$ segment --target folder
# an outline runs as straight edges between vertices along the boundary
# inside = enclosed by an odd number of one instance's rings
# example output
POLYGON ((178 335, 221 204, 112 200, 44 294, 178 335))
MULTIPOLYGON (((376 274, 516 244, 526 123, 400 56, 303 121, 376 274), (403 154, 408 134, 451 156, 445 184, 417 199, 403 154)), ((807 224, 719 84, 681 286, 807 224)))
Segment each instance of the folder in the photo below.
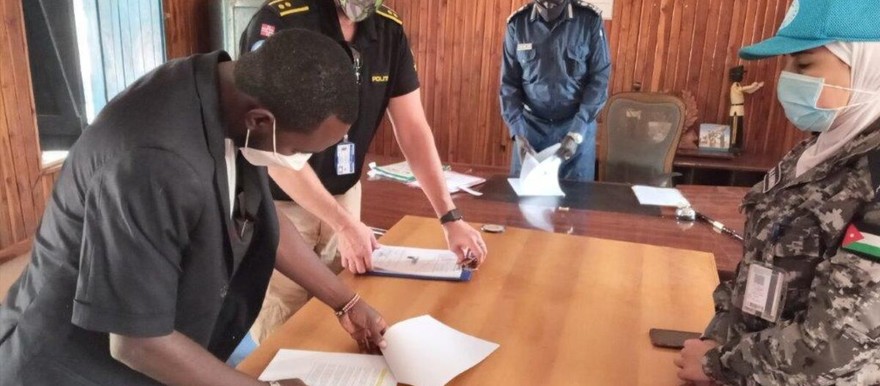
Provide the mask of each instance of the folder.
POLYGON ((373 251, 372 258, 373 269, 367 274, 378 276, 430 280, 461 281, 469 281, 472 275, 472 271, 461 267, 458 263, 458 258, 451 250, 427 249, 384 245, 373 251))

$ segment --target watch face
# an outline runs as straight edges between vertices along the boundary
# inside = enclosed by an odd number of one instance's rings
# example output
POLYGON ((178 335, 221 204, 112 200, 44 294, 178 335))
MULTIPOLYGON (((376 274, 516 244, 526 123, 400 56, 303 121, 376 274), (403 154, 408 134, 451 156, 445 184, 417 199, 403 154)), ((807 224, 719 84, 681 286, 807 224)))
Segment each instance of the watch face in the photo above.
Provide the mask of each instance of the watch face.
POLYGON ((484 224, 481 228, 482 231, 489 233, 502 233, 505 231, 505 227, 503 225, 491 224, 484 224))

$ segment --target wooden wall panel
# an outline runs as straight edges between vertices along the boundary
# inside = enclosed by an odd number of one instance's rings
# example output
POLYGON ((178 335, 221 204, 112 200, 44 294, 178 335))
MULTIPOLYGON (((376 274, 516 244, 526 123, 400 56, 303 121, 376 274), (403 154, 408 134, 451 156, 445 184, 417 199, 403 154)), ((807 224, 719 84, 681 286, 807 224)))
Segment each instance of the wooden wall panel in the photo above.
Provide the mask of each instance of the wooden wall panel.
POLYGON ((165 31, 167 59, 185 57, 197 53, 211 52, 211 7, 213 0, 163 0, 163 9, 165 16, 165 31))
MULTIPOLYGON (((728 122, 729 96, 728 69, 739 64, 747 66, 746 82, 765 81, 765 88, 747 98, 746 151, 781 156, 805 136, 788 124, 775 96, 775 80, 782 64, 782 59, 751 62, 743 62, 736 56, 739 48, 774 34, 792 0, 616 0, 612 21, 606 22, 613 65, 610 93, 630 91, 634 83, 641 83, 643 91, 690 91, 695 95, 700 112, 699 122, 724 123, 728 122)), ((502 43, 508 15, 528 1, 522 0, 482 0, 478 2, 434 0, 386 0, 402 16, 419 68, 425 110, 433 129, 440 154, 444 161, 503 166, 509 163, 507 130, 501 118, 498 97, 502 43)), ((370 150, 385 155, 401 155, 386 121, 370 150)))
POLYGON ((40 166, 37 154, 37 137, 33 98, 31 90, 21 2, 8 0, 0 5, 0 15, 4 28, 0 30, 0 59, 0 203, 3 207, 0 211, 0 250, 21 242, 29 237, 35 226, 39 214, 33 200, 33 192, 38 183, 40 166))
POLYGON ((58 170, 43 170, 40 164, 40 152, 29 66, 21 1, 7 1, 0 4, 0 18, 4 27, 0 32, 0 61, 0 262, 6 258, 25 250, 44 210, 46 200, 58 170))

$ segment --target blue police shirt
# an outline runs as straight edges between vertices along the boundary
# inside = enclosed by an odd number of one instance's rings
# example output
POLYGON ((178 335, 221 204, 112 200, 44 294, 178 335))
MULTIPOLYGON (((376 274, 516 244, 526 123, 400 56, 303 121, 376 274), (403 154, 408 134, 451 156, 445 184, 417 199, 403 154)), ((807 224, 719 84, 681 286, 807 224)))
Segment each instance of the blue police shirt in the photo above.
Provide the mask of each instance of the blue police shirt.
POLYGON ((503 117, 509 128, 511 136, 525 134, 529 127, 523 119, 524 110, 539 118, 550 121, 559 121, 575 119, 572 129, 582 135, 586 135, 587 128, 593 125, 608 96, 608 82, 611 69, 610 58, 601 15, 589 3, 573 1, 558 20, 548 24, 540 17, 532 3, 525 6, 509 17, 503 52, 501 90, 501 106, 503 117))

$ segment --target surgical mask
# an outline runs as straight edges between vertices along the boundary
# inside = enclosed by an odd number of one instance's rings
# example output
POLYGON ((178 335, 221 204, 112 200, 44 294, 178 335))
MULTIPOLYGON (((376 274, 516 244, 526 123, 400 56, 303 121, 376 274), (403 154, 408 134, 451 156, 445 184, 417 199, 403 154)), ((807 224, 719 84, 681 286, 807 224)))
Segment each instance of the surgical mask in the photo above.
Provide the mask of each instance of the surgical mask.
POLYGON ((552 22, 562 15, 569 0, 535 0, 535 6, 539 15, 547 22, 552 22))
POLYGON ((871 92, 825 84, 824 79, 790 72, 783 70, 778 83, 777 92, 778 98, 784 109, 786 117, 800 130, 810 132, 825 132, 831 127, 838 114, 843 110, 860 105, 853 104, 842 107, 829 109, 817 107, 817 104, 824 86, 857 92, 876 94, 871 92))
POLYGON ((276 125, 273 120, 273 151, 271 152, 248 147, 250 133, 250 129, 248 129, 244 146, 239 149, 247 161, 253 165, 258 166, 275 166, 300 171, 305 165, 312 154, 310 153, 296 153, 289 156, 285 156, 277 153, 276 136, 276 125))
POLYGON ((382 4, 384 0, 335 0, 336 5, 341 8, 346 17, 355 22, 359 22, 371 16, 382 4))

